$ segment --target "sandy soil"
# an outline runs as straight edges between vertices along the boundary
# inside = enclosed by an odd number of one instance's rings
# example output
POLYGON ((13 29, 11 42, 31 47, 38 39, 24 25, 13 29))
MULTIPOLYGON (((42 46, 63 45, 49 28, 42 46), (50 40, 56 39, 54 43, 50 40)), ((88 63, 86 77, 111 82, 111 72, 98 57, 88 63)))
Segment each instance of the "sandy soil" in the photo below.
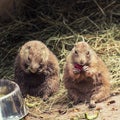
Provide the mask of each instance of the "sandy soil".
POLYGON ((97 104, 96 108, 92 109, 90 109, 88 108, 88 104, 79 104, 75 106, 71 106, 71 108, 65 108, 65 106, 57 105, 48 112, 42 113, 42 114, 38 112, 34 109, 30 109, 30 113, 25 117, 25 120, 86 120, 85 117, 85 113, 87 113, 89 115, 95 115, 97 110, 98 114, 99 113, 97 118, 94 120, 120 120, 120 94, 113 96, 108 99, 107 100, 100 103, 97 103, 97 104))

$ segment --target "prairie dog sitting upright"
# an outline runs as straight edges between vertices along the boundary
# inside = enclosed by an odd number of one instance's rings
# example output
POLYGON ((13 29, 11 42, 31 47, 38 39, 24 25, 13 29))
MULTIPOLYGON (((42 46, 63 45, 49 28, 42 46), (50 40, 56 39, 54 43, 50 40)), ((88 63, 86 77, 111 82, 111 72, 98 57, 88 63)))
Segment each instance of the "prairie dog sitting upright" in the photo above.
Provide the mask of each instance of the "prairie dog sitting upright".
POLYGON ((45 44, 39 41, 35 40, 34 40, 26 43, 22 46, 15 60, 15 82, 17 82, 20 87, 21 90, 23 95, 25 96, 28 94, 35 96, 39 96, 43 98, 43 100, 45 100, 55 92, 58 90, 59 86, 59 66, 58 61, 55 55, 49 50, 45 44))
POLYGON ((105 64, 104 63, 97 55, 89 45, 85 42, 77 42, 74 47, 70 52, 66 59, 66 62, 64 68, 64 73, 63 78, 65 86, 68 91, 68 95, 70 99, 74 101, 74 104, 76 104, 82 101, 83 102, 88 101, 91 108, 96 106, 95 103, 98 102, 102 102, 100 101, 107 99, 110 94, 110 89, 109 74, 108 70, 105 64))

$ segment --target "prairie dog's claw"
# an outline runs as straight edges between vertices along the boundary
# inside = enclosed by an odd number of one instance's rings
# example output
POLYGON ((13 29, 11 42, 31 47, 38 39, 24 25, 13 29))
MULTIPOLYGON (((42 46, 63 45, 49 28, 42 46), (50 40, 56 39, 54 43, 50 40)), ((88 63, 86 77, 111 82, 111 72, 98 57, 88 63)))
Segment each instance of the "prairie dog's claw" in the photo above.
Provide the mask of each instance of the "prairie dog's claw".
POLYGON ((74 68, 73 73, 76 74, 80 73, 80 71, 76 69, 75 70, 74 68))
POLYGON ((87 66, 83 66, 83 71, 88 71, 89 67, 87 66))

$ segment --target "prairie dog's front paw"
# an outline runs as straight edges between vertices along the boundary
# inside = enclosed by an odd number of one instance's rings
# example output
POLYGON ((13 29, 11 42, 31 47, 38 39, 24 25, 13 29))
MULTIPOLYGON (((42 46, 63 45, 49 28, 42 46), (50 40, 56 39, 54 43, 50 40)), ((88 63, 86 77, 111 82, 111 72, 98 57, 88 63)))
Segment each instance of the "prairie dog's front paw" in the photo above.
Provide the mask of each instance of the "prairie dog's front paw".
POLYGON ((89 106, 89 108, 95 108, 96 106, 95 101, 93 100, 91 100, 89 106))
POLYGON ((83 66, 83 71, 88 71, 89 70, 89 66, 83 66))
POLYGON ((74 74, 79 74, 81 72, 79 70, 75 69, 73 71, 74 74))
POLYGON ((50 67, 45 70, 47 71, 45 71, 48 76, 54 73, 56 71, 52 68, 50 67))
POLYGON ((86 76, 91 77, 94 75, 94 70, 92 69, 88 66, 84 66, 83 69, 85 72, 86 76))
POLYGON ((43 101, 46 101, 48 99, 48 95, 43 95, 43 101))
POLYGON ((52 73, 50 71, 46 70, 45 72, 44 70, 44 74, 47 76, 48 76, 52 73))

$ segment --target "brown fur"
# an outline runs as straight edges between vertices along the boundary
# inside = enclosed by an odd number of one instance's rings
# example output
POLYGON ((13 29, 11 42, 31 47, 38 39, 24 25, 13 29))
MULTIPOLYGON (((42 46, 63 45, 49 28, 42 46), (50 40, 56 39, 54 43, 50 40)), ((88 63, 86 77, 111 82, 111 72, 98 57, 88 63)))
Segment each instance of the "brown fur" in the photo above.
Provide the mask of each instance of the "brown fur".
POLYGON ((51 95, 58 90, 59 86, 59 66, 58 61, 56 57, 42 42, 38 41, 32 41, 25 43, 21 48, 15 60, 15 80, 19 85, 24 96, 25 96, 28 94, 35 96, 38 96, 43 97, 44 101, 45 100, 51 95))
POLYGON ((95 102, 99 102, 105 99, 109 96, 110 92, 109 73, 107 68, 104 63, 96 54, 90 47, 86 42, 78 42, 67 57, 66 62, 64 69, 64 73, 63 77, 65 85, 68 91, 68 96, 73 100, 75 104, 79 103, 81 101, 89 101, 91 106, 95 106, 95 102), (77 73, 75 72, 74 71, 74 65, 75 63, 84 65, 83 66, 83 70, 82 71, 77 73))

